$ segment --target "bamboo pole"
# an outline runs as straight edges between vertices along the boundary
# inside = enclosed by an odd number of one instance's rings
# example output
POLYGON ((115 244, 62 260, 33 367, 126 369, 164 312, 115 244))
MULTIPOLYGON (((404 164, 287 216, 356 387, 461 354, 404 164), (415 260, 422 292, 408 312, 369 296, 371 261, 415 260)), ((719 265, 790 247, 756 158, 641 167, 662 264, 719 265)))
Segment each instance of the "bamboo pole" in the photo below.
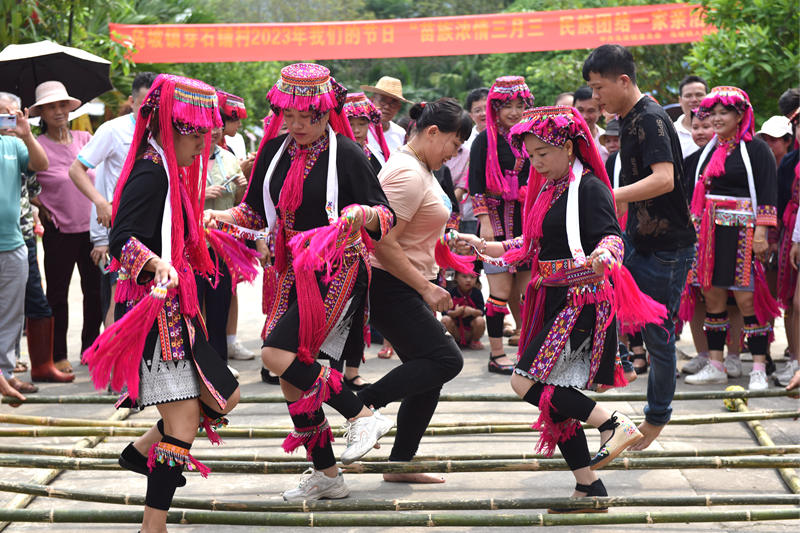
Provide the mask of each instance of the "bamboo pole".
MULTIPOLYGON (((575 508, 598 507, 690 507, 755 505, 800 505, 800 495, 787 494, 723 495, 635 497, 561 498, 556 497, 420 500, 349 499, 345 500, 289 502, 262 500, 242 500, 222 501, 197 498, 175 497, 172 502, 172 508, 224 511, 253 512, 368 511, 476 510, 575 508)), ((66 500, 137 506, 144 505, 145 497, 140 494, 112 494, 102 492, 62 489, 37 484, 0 481, 0 491, 13 492, 66 500)))
MULTIPOLYGON (((149 429, 155 422, 141 421, 118 421, 32 416, 0 413, 0 422, 11 424, 51 427, 67 427, 132 428, 149 429)), ((751 420, 762 420, 800 417, 800 410, 782 410, 764 409, 766 410, 674 416, 669 423, 676 425, 696 425, 735 422, 751 420)), ((461 434, 526 432, 533 431, 528 423, 517 421, 494 421, 483 423, 478 421, 464 422, 435 422, 428 425, 430 436, 461 434)), ((251 430, 266 438, 282 438, 294 428, 282 425, 270 425, 266 426, 228 426, 219 433, 230 437, 249 436, 246 431, 251 430)), ((631 416, 633 422, 640 423, 645 419, 640 416, 631 416)), ((342 436, 342 429, 333 429, 335 437, 342 436)), ((593 427, 584 424, 584 429, 593 427)))
MULTIPOLYGON (((363 462, 341 466, 346 473, 409 473, 432 472, 447 473, 468 472, 562 471, 568 469, 563 460, 559 459, 538 459, 511 461, 507 460, 489 460, 461 461, 363 462)), ((606 466, 606 470, 677 469, 764 468, 794 467, 800 464, 800 456, 767 457, 759 456, 739 457, 691 457, 669 458, 644 458, 624 457, 606 466)), ((56 468, 74 470, 120 470, 117 460, 110 459, 74 458, 21 455, 0 455, 0 467, 29 468, 56 468)), ((275 474, 300 473, 309 466, 306 461, 272 463, 268 462, 224 461, 209 460, 204 463, 217 473, 260 474, 275 474)))
MULTIPOLYGON (((38 437, 71 436, 138 436, 146 432, 149 425, 145 427, 85 426, 66 426, 62 427, 40 426, 21 428, 0 428, 0 437, 38 437)), ((800 411, 795 410, 765 411, 756 411, 680 416, 673 417, 670 422, 673 425, 700 425, 758 420, 766 420, 796 418, 800 415, 800 411)), ((429 427, 424 434, 428 436, 440 436, 509 433, 528 433, 537 432, 527 424, 519 424, 499 426, 489 424, 481 425, 446 427, 429 427)), ((291 428, 228 427, 218 430, 219 436, 233 438, 284 438, 291 428)), ((333 430, 333 434, 338 437, 342 436, 343 430, 338 428, 333 430)), ((642 417, 631 417, 635 422, 641 421, 642 417)), ((397 431, 393 429, 386 435, 393 436, 397 431)), ((592 427, 584 424, 586 428, 592 427)), ((198 432, 199 437, 203 434, 198 432)))
MULTIPOLYGON (((729 448, 693 448, 674 450, 657 450, 627 451, 625 455, 637 458, 698 457, 760 455, 779 455, 800 454, 800 445, 785 445, 781 446, 756 446, 729 448)), ((14 454, 105 459, 118 459, 119 450, 103 449, 81 449, 75 450, 68 448, 4 444, 0 443, 0 454, 14 454)), ((297 457, 290 454, 274 455, 269 452, 228 452, 216 449, 209 451, 198 450, 195 456, 198 460, 239 461, 295 462, 297 457)), ((522 453, 520 454, 467 454, 445 455, 418 455, 413 459, 417 461, 510 460, 545 459, 544 454, 522 453)), ((557 451, 552 457, 561 457, 557 451)), ((376 461, 384 459, 372 459, 376 461)))
MULTIPOLYGON (((637 524, 711 522, 752 522, 772 520, 800 520, 800 509, 745 509, 740 510, 635 512, 598 514, 571 514, 551 515, 543 513, 458 513, 436 512, 382 513, 263 513, 220 511, 170 511, 167 516, 167 523, 231 525, 254 525, 296 527, 398 527, 406 526, 429 527, 479 527, 562 526, 614 524, 637 524)), ((143 511, 69 510, 45 509, 40 510, 18 509, 0 509, 0 519, 18 522, 69 523, 141 523, 143 511)))
MULTIPOLYGON (((677 391, 673 399, 677 401, 688 400, 714 400, 744 398, 767 398, 784 397, 799 398, 798 393, 780 388, 774 388, 761 391, 677 391)), ((119 397, 112 395, 86 394, 57 396, 30 396, 24 403, 13 397, 3 397, 0 403, 13 404, 27 403, 32 404, 96 404, 115 403, 119 397)), ((439 401, 446 402, 515 402, 520 400, 516 395, 497 393, 447 393, 441 395, 439 401)), ((642 393, 609 391, 605 393, 586 392, 586 395, 597 401, 612 401, 617 402, 646 401, 646 394, 642 393)), ((242 396, 239 403, 278 403, 283 404, 286 400, 282 396, 273 394, 257 394, 242 396)))
MULTIPOLYGON (((779 467, 778 473, 792 492, 796 494, 800 494, 800 478, 795 470, 792 468, 779 467)), ((748 421, 747 424, 760 444, 764 446, 774 446, 774 442, 760 423, 756 421, 748 421)), ((734 400, 735 409, 739 412, 750 412, 747 406, 741 398, 734 400)), ((795 467, 800 466, 798 463, 795 467)))
MULTIPOLYGON (((36 496, 30 495, 18 495, 6 504, 6 510, 23 509, 29 505, 36 496)), ((45 485, 56 479, 64 471, 59 469, 52 469, 36 475, 31 481, 45 485)), ((93 448, 105 439, 101 436, 95 436, 87 438, 81 439, 73 445, 72 450, 93 448)), ((130 409, 118 409, 106 421, 112 421, 123 420, 130 415, 130 409)), ((0 519, 0 533, 11 523, 4 519, 0 519)))

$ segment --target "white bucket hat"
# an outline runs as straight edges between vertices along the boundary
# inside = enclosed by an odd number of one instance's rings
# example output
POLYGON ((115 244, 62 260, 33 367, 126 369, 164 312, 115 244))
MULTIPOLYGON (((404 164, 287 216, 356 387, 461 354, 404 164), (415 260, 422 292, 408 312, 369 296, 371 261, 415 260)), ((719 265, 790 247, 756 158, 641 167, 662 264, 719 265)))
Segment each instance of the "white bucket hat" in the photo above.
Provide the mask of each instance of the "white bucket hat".
POLYGON ((64 84, 58 81, 47 81, 38 85, 35 90, 35 97, 36 101, 29 111, 30 116, 33 117, 40 115, 40 106, 50 103, 61 101, 66 101, 70 102, 70 106, 69 111, 73 111, 82 105, 79 99, 74 98, 69 95, 64 84))
POLYGON ((789 119, 783 116, 772 116, 766 121, 764 123, 761 128, 756 134, 765 134, 775 138, 781 138, 787 135, 792 135, 793 130, 789 119))

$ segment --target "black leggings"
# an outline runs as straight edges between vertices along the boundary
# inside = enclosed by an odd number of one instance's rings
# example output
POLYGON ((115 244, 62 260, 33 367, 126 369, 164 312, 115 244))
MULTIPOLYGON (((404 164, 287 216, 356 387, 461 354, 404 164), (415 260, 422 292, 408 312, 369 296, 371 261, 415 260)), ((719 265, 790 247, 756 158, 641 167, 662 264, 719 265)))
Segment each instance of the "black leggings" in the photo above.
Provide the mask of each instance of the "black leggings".
POLYGON ((392 345, 402 363, 379 380, 357 394, 365 405, 380 408, 394 401, 402 400, 397 417, 397 433, 389 460, 396 461, 410 461, 416 453, 421 439, 435 411, 442 385, 459 374, 463 366, 461 351, 417 291, 387 272, 376 268, 373 272, 372 282, 370 287, 371 315, 372 322, 392 345))
MULTIPOLYGON (((228 361, 226 329, 232 295, 232 280, 224 261, 220 260, 220 276, 218 286, 214 288, 211 281, 204 276, 196 275, 196 279, 198 302, 201 310, 205 302, 205 315, 209 343, 224 360, 228 361)), ((213 262, 215 257, 213 251, 209 251, 213 262)))
MULTIPOLYGON (((572 418, 585 422, 596 405, 595 401, 587 397, 575 388, 555 386, 551 401, 552 406, 551 417, 555 424, 572 418)), ((558 447, 570 469, 575 470, 589 466, 590 458, 585 434, 583 429, 579 427, 573 436, 563 442, 558 442, 558 447)), ((538 407, 541 396, 544 389, 544 384, 536 381, 523 398, 526 402, 538 407)))

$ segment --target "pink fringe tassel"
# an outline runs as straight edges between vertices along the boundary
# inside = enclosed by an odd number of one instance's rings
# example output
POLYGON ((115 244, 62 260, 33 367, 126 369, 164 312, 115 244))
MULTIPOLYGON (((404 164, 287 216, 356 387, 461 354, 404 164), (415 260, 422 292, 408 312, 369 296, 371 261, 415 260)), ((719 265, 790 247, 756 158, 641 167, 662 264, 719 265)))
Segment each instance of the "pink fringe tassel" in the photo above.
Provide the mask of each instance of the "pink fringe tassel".
POLYGON ((761 324, 765 324, 782 315, 778 303, 771 294, 766 280, 763 266, 759 260, 753 261, 753 274, 755 277, 754 300, 754 307, 757 320, 761 324))
POLYGON ((435 246, 435 260, 439 267, 443 269, 453 269, 461 273, 470 274, 474 273, 474 262, 476 258, 474 255, 461 255, 453 253, 447 245, 438 240, 435 246))
POLYGON ((309 390, 304 392, 303 396, 298 400, 289 405, 289 411, 291 415, 308 414, 315 412, 326 401, 332 396, 331 391, 336 394, 340 393, 342 389, 342 383, 343 377, 341 373, 334 369, 327 367, 323 367, 322 371, 316 381, 309 390))
POLYGON ((158 315, 164 307, 165 297, 154 296, 155 289, 118 321, 105 330, 83 354, 81 359, 89 366, 92 382, 97 390, 107 389, 110 380, 112 389, 119 391, 127 384, 129 396, 134 400, 138 398, 139 386, 139 368, 147 335, 158 315))
POLYGON ((491 302, 487 302, 485 305, 486 311, 486 316, 494 316, 498 314, 505 315, 509 314, 509 310, 507 306, 499 306, 491 302))
POLYGON ((625 374, 621 364, 615 364, 614 379, 613 386, 616 388, 620 388, 628 386, 628 382, 625 376, 625 374))
POLYGON ((151 446, 148 453, 147 459, 147 463, 148 471, 151 472, 155 467, 156 462, 155 457, 156 456, 155 451, 158 446, 159 442, 154 442, 151 446))
MULTIPOLYGON (((258 276, 258 252, 245 246, 232 236, 216 229, 207 230, 206 238, 214 251, 218 261, 222 259, 227 267, 232 279, 232 291, 236 291, 236 285, 243 281, 251 282, 258 276)), ((216 265, 216 283, 219 278, 219 266, 216 265)))
MULTIPOLYGON (((208 476, 211 472, 211 469, 198 460, 191 455, 187 455, 191 463, 197 470, 203 478, 208 478, 208 476)), ((188 469, 191 470, 193 469, 187 465, 188 469)))
POLYGON ((536 446, 536 452, 541 453, 548 457, 552 456, 558 443, 563 442, 574 436, 579 424, 573 419, 569 419, 559 423, 554 423, 551 416, 552 404, 552 397, 554 390, 554 385, 545 385, 539 401, 539 407, 540 413, 538 419, 532 426, 533 429, 540 431, 540 436, 536 446))
POLYGON ((150 287, 147 285, 141 285, 132 279, 126 279, 121 281, 118 281, 114 296, 116 303, 125 303, 129 301, 138 301, 145 297, 149 292, 150 287))
POLYGON ((201 426, 204 430, 210 442, 214 445, 221 445, 224 443, 216 430, 211 423, 213 420, 205 415, 201 415, 203 416, 201 426))
POLYGON ((330 443, 335 442, 330 426, 328 425, 322 430, 314 431, 310 437, 299 436, 295 431, 291 432, 285 439, 282 444, 283 450, 287 453, 291 453, 301 446, 305 446, 307 460, 312 461, 312 451, 317 448, 325 447, 330 443))
POLYGON ((690 323, 694 315, 697 299, 697 288, 693 287, 691 284, 687 283, 681 296, 681 300, 677 318, 686 323, 690 323))
POLYGON ((640 291, 628 269, 619 263, 607 269, 607 276, 609 271, 615 289, 614 308, 614 313, 624 333, 635 332, 648 323, 660 324, 669 317, 666 307, 640 291))

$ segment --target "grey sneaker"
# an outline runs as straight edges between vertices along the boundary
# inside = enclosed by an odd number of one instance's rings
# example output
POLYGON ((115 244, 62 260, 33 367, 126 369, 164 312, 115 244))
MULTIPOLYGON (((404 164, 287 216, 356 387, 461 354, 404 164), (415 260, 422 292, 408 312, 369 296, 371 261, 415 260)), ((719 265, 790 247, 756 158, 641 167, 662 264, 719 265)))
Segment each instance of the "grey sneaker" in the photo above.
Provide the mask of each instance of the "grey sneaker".
POLYGON ((724 363, 725 370, 729 378, 737 378, 742 376, 742 365, 740 357, 733 357, 729 356, 725 358, 724 363))
POLYGON ((689 361, 683 365, 682 370, 683 373, 692 375, 697 373, 704 367, 708 364, 709 357, 700 356, 696 356, 689 361))
POLYGON ((352 422, 345 423, 345 436, 347 447, 342 454, 340 459, 342 463, 346 465, 358 460, 371 450, 380 438, 386 434, 394 426, 394 422, 382 415, 379 411, 375 410, 372 416, 359 418, 352 422))
POLYGON ((700 371, 693 375, 690 375, 685 378, 685 383, 694 385, 713 384, 727 384, 728 378, 724 370, 719 370, 713 365, 707 363, 700 371))
POLYGON ((797 360, 791 359, 785 363, 783 367, 772 376, 778 386, 787 386, 789 382, 797 370, 800 369, 800 364, 797 360))
POLYGON ((322 472, 309 468, 303 474, 297 487, 283 492, 282 496, 285 501, 296 501, 330 499, 339 499, 347 497, 350 491, 343 478, 340 470, 335 478, 331 478, 327 476, 322 472))

